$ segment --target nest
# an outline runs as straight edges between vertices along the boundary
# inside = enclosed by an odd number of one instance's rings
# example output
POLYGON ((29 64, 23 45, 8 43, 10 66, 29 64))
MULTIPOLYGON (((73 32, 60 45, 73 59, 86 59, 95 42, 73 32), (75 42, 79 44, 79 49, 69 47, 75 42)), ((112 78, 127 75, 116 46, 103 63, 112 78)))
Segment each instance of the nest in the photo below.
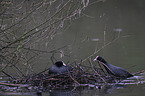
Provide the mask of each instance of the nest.
MULTIPOLYGON (((113 83, 117 81, 118 82, 122 81, 122 78, 117 77, 113 75, 109 74, 108 73, 104 67, 100 64, 98 62, 98 66, 95 66, 91 63, 90 62, 91 66, 92 67, 79 65, 74 66, 72 71, 68 71, 68 72, 61 74, 43 74, 45 73, 39 74, 33 74, 33 75, 23 79, 18 79, 13 81, 13 83, 28 84, 33 85, 31 86, 36 86, 40 88, 55 89, 59 88, 64 89, 69 88, 73 88, 77 86, 88 86, 93 85, 98 87, 96 88, 102 88, 99 86, 103 86, 107 84, 108 83, 113 83)), ((144 69, 143 71, 135 73, 134 75, 137 74, 144 72, 144 69)))
POLYGON ((26 78, 22 80, 19 80, 19 82, 27 83, 32 85, 33 86, 39 86, 51 89, 60 88, 67 89, 65 88, 70 88, 76 86, 87 86, 91 84, 94 85, 103 85, 109 82, 114 82, 114 81, 119 79, 113 76, 109 76, 111 75, 106 74, 105 70, 101 69, 96 69, 99 71, 89 71, 87 68, 87 71, 85 71, 80 67, 77 66, 73 71, 69 71, 63 74, 36 74, 26 79, 26 78))
POLYGON ((71 71, 69 71, 63 74, 43 74, 45 73, 39 74, 35 74, 30 77, 23 79, 15 81, 18 83, 29 84, 31 84, 33 86, 38 86, 36 87, 40 86, 44 88, 44 87, 49 89, 64 88, 62 89, 70 88, 76 86, 87 86, 91 85, 100 86, 100 85, 102 86, 107 83, 114 82, 118 81, 119 80, 121 79, 114 76, 107 73, 107 72, 101 65, 97 66, 93 66, 93 64, 91 64, 91 67, 86 66, 82 66, 78 65, 73 67, 74 69, 71 71))

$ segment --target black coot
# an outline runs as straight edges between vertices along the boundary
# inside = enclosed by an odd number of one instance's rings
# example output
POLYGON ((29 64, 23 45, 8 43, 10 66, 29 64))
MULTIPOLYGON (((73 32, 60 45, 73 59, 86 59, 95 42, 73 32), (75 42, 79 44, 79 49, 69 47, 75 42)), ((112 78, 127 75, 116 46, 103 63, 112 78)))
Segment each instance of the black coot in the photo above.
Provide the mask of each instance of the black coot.
POLYGON ((120 67, 115 66, 111 64, 110 64, 103 59, 102 57, 98 56, 93 60, 96 61, 96 60, 102 64, 103 64, 103 65, 109 74, 111 74, 117 77, 123 78, 132 77, 133 75, 124 69, 120 67))
POLYGON ((65 65, 63 61, 58 61, 50 68, 48 73, 51 74, 61 74, 72 70, 74 69, 70 66, 69 65, 65 65))

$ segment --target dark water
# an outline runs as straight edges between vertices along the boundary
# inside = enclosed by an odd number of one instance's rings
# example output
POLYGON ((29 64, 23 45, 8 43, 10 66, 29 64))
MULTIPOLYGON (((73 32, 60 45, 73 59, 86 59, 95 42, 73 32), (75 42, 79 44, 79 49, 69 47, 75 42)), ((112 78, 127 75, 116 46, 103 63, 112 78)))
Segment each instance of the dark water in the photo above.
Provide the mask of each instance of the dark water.
POLYGON ((62 57, 62 59, 66 62, 70 61, 70 62, 75 60, 78 61, 82 60, 94 53, 96 49, 97 50, 100 49, 103 45, 109 43, 107 42, 112 42, 112 43, 104 48, 96 54, 93 58, 98 55, 102 56, 103 57, 109 62, 114 65, 122 67, 129 70, 131 72, 136 72, 142 70, 144 70, 145 66, 144 61, 145 63, 145 50, 144 52, 145 47, 144 43, 145 39, 144 37, 145 33, 144 34, 145 26, 144 28, 145 21, 144 19, 145 15, 145 11, 144 13, 145 5, 144 7, 145 2, 142 0, 139 1, 135 0, 107 0, 104 2, 100 2, 92 5, 87 8, 86 9, 83 16, 79 19, 75 20, 69 28, 69 29, 64 31, 57 35, 55 39, 56 47, 60 47, 66 45, 70 45, 67 50, 62 50, 63 54, 67 54, 71 55, 67 59, 62 57), (113 40, 117 38, 119 38, 117 40, 113 41, 113 40))
MULTIPOLYGON (((103 57, 110 63, 114 65, 122 67, 132 73, 134 73, 145 69, 145 43, 144 45, 145 37, 144 39, 145 33, 145 26, 144 28, 145 22, 145 0, 103 0, 103 2, 93 4, 84 10, 83 14, 85 14, 80 18, 72 22, 71 26, 66 30, 59 30, 58 33, 54 39, 54 47, 57 48, 67 45, 67 49, 61 50, 62 53, 56 55, 56 58, 63 60, 65 62, 72 62, 74 61, 79 62, 83 60, 110 42, 112 43, 105 47, 100 51, 95 54, 92 58, 95 58, 95 56, 99 55, 103 57)), ((66 90, 49 90, 45 92, 42 92, 41 96, 99 96, 144 96, 145 94, 144 89, 145 91, 145 74, 141 74, 140 76, 136 76, 121 82, 122 83, 110 84, 105 86, 100 89, 96 87, 91 87, 91 85, 86 88, 77 88, 66 90)), ((29 88, 30 90, 26 90, 26 91, 22 88, 13 87, 12 89, 8 87, 2 89, 4 90, 8 89, 9 93, 3 94, 0 90, 0 95, 38 95, 37 93, 29 88)), ((40 63, 45 65, 35 67, 39 71, 47 67, 45 66, 49 67, 53 64, 48 60, 48 54, 42 54, 40 60, 34 63, 40 63), (48 64, 49 61, 49 66, 48 64)))
POLYGON ((87 16, 83 16, 83 17, 75 21, 69 29, 64 34, 60 35, 62 43, 59 42, 57 43, 60 44, 66 43, 68 44, 72 44, 72 51, 73 57, 79 59, 83 59, 90 55, 96 50, 100 49, 104 44, 112 41, 116 38, 119 37, 119 39, 118 39, 108 46, 107 46, 102 50, 96 54, 101 56, 107 59, 107 61, 117 66, 120 66, 124 68, 129 69, 130 72, 134 72, 142 70, 144 70, 145 66, 144 61, 145 63, 145 53, 144 48, 145 50, 145 46, 143 43, 145 40, 144 35, 145 35, 144 31, 145 29, 144 25, 145 23, 145 19, 144 21, 145 14, 144 10, 145 8, 143 5, 145 2, 142 0, 139 1, 135 0, 107 0, 104 2, 98 3, 93 5, 89 7, 85 10, 84 14, 89 15, 87 18, 87 16), (104 39, 104 31, 105 33, 105 42, 104 39))

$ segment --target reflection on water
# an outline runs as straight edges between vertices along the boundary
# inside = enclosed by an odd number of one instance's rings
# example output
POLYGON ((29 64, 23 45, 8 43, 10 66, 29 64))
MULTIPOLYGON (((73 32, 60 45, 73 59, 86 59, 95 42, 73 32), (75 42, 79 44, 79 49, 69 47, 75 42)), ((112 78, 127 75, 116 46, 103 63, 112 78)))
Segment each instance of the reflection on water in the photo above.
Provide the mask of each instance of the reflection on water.
POLYGON ((76 96, 77 94, 78 93, 74 90, 54 90, 50 92, 49 91, 50 96, 76 96))
POLYGON ((121 29, 117 28, 119 29, 113 29, 113 31, 120 32, 123 30, 121 29))
POLYGON ((114 95, 118 95, 123 91, 125 92, 124 95, 125 96, 128 94, 130 94, 131 91, 130 90, 138 89, 139 87, 140 91, 137 93, 136 91, 136 94, 143 94, 145 93, 141 90, 144 90, 145 86, 145 76, 134 76, 136 77, 129 78, 118 83, 111 83, 104 86, 103 85, 101 89, 97 89, 99 88, 97 86, 93 87, 95 86, 91 87, 92 86, 86 87, 79 87, 69 90, 54 90, 48 93, 47 94, 51 93, 50 94, 50 96, 89 96, 87 95, 92 96, 102 96, 111 94, 114 95), (143 88, 141 87, 144 86, 143 88), (140 93, 141 92, 143 93, 140 93))
MULTIPOLYGON (((30 95, 41 96, 89 96, 87 95, 91 96, 98 95, 96 96, 112 95, 110 96, 115 95, 122 94, 122 92, 125 92, 124 95, 130 94, 135 91, 136 91, 135 94, 145 94, 143 90, 144 90, 145 86, 145 72, 143 73, 141 73, 141 75, 128 78, 120 82, 113 83, 109 83, 105 85, 99 85, 101 86, 95 85, 88 85, 84 87, 85 86, 80 86, 69 89, 55 89, 51 90, 46 88, 39 88, 36 86, 34 87, 29 85, 29 87, 27 84, 27 87, 16 87, 12 86, 0 85, 0 90, 1 88, 0 95, 14 95, 16 96, 21 95, 32 96, 30 95)), ((0 84, 2 82, 6 82, 6 80, 4 81, 1 80, 5 78, 1 78, 0 84)))

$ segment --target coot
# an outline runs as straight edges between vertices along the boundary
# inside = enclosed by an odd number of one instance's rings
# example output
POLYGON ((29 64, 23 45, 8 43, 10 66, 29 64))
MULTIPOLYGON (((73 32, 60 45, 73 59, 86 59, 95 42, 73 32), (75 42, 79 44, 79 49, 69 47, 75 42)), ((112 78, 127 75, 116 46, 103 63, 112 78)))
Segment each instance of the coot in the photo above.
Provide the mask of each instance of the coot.
POLYGON ((63 61, 58 61, 50 68, 48 73, 51 74, 61 74, 72 70, 74 69, 70 66, 69 65, 65 65, 63 61))
POLYGON ((96 60, 102 64, 103 64, 103 65, 109 74, 111 74, 117 77, 123 78, 132 77, 133 75, 124 69, 120 67, 115 66, 111 64, 110 64, 103 59, 102 57, 98 56, 93 60, 96 61, 96 60))

